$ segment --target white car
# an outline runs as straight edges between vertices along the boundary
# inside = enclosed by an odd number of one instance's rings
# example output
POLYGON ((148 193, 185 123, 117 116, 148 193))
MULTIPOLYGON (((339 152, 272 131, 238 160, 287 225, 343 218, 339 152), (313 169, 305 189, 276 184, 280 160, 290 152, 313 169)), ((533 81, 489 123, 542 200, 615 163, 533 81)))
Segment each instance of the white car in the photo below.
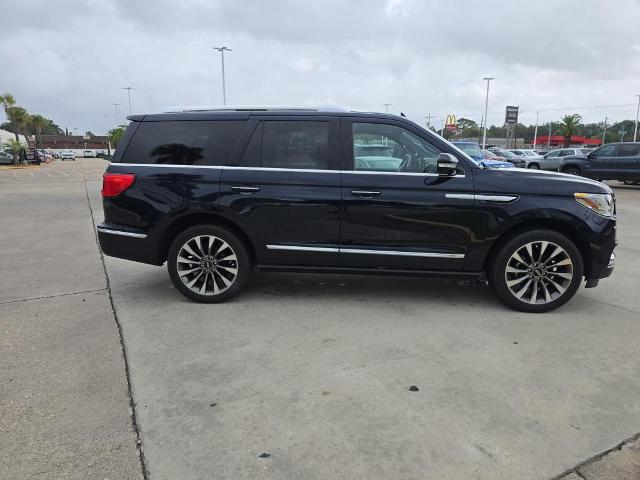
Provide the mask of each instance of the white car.
POLYGON ((83 153, 83 157, 86 158, 96 158, 96 154, 94 151, 90 150, 85 150, 83 153))
POLYGON ((75 162, 75 153, 71 151, 63 151, 62 153, 61 151, 60 159, 63 161, 68 159, 70 160, 74 160, 75 162))

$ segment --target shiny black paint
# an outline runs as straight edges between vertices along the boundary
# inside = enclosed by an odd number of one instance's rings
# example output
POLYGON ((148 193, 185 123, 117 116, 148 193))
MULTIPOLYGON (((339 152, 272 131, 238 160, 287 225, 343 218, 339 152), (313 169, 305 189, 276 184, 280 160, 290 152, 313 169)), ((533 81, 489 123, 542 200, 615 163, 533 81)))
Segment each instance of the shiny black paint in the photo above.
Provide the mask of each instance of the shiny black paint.
MULTIPOLYGON (((246 127, 228 161, 228 167, 162 166, 111 163, 107 172, 136 173, 135 184, 117 198, 104 198, 105 227, 146 234, 144 239, 98 233, 105 254, 158 265, 165 261, 168 245, 178 229, 190 224, 218 221, 235 229, 249 245, 260 267, 273 270, 376 272, 480 275, 493 250, 504 236, 521 228, 545 227, 562 230, 578 243, 587 261, 586 273, 589 278, 601 278, 611 273, 606 267, 615 244, 615 221, 596 215, 575 202, 573 192, 612 193, 606 185, 577 177, 555 173, 516 169, 481 169, 452 146, 409 122, 393 116, 340 113, 327 120, 344 123, 341 138, 332 138, 332 171, 305 171, 245 169, 240 163, 244 146, 258 120, 274 114, 244 114, 246 127), (360 121, 364 118, 401 125, 458 158, 464 173, 453 177, 352 172, 349 139, 345 142, 344 126, 356 117, 360 121), (399 251, 465 254, 465 259, 409 257, 378 255, 297 252, 267 250, 268 244, 358 248, 399 251), (518 201, 506 204, 447 198, 448 193, 518 195, 518 201), (352 195, 353 190, 379 191, 381 195, 371 198, 352 195), (234 187, 259 187, 251 193, 236 191, 234 187)), ((115 159, 122 159, 126 143, 116 152, 115 159)), ((327 115, 308 115, 317 119, 327 115)), ((161 122, 161 115, 151 118, 161 122)), ((141 115, 137 121, 148 120, 141 115)))

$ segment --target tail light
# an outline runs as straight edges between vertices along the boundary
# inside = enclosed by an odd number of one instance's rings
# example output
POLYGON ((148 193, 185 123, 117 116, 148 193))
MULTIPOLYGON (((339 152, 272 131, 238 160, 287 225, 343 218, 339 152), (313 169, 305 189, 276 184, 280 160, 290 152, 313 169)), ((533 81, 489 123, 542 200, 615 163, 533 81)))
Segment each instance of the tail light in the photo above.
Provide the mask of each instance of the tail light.
POLYGON ((115 197, 119 195, 131 186, 134 182, 136 177, 135 174, 105 173, 103 177, 103 185, 101 193, 103 197, 115 197))

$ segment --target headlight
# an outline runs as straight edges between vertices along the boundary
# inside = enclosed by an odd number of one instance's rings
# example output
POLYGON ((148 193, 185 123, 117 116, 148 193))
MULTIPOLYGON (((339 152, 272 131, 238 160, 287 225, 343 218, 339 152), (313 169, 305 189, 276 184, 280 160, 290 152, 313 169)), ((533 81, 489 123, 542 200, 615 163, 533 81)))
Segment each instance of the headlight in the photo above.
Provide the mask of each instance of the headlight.
POLYGON ((606 194, 578 193, 574 193, 577 202, 596 213, 606 217, 612 217, 614 213, 614 203, 611 195, 606 194))

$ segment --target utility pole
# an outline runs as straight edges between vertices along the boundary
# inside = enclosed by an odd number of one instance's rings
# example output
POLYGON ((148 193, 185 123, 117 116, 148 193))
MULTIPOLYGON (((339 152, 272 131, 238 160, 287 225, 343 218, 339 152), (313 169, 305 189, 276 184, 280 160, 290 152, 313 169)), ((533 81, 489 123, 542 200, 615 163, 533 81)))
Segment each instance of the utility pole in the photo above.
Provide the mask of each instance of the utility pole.
POLYGON ((552 147, 551 146, 552 127, 552 124, 553 123, 549 122, 549 126, 548 141, 548 148, 552 147))
POLYGON ((431 115, 429 112, 427 116, 426 115, 427 120, 426 127, 427 125, 427 129, 429 129, 431 125, 430 121, 431 119, 431 115))
POLYGON ((388 113, 388 109, 391 104, 389 103, 385 103, 383 104, 385 107, 385 113, 388 113))
POLYGON ((226 91, 225 74, 225 70, 224 55, 225 51, 232 51, 232 50, 225 46, 221 47, 211 47, 215 50, 219 51, 221 54, 222 79, 223 101, 223 105, 226 105, 226 91))
POLYGON ((607 123, 608 118, 609 117, 605 116, 604 124, 603 139, 602 144, 604 145, 606 142, 605 137, 606 139, 607 123))
POLYGON ((485 122, 483 132, 482 150, 486 148, 486 140, 487 126, 488 120, 487 122, 488 105, 489 91, 490 81, 494 79, 493 77, 485 77, 482 79, 486 81, 486 90, 485 107, 484 116, 485 122))
POLYGON ((115 108, 115 114, 116 122, 118 122, 118 107, 122 104, 117 103, 113 103, 113 104, 115 108))
POLYGON ((129 86, 127 87, 122 87, 122 89, 127 90, 128 96, 129 115, 133 114, 132 113, 131 93, 131 90, 135 90, 135 88, 129 86))
POLYGON ((639 120, 640 114, 640 95, 636 95, 638 98, 638 103, 636 115, 635 126, 633 141, 635 142, 637 141, 638 129, 639 120))
POLYGON ((533 146, 534 150, 536 147, 537 140, 538 124, 539 116, 539 112, 536 112, 536 120, 534 133, 533 146))

